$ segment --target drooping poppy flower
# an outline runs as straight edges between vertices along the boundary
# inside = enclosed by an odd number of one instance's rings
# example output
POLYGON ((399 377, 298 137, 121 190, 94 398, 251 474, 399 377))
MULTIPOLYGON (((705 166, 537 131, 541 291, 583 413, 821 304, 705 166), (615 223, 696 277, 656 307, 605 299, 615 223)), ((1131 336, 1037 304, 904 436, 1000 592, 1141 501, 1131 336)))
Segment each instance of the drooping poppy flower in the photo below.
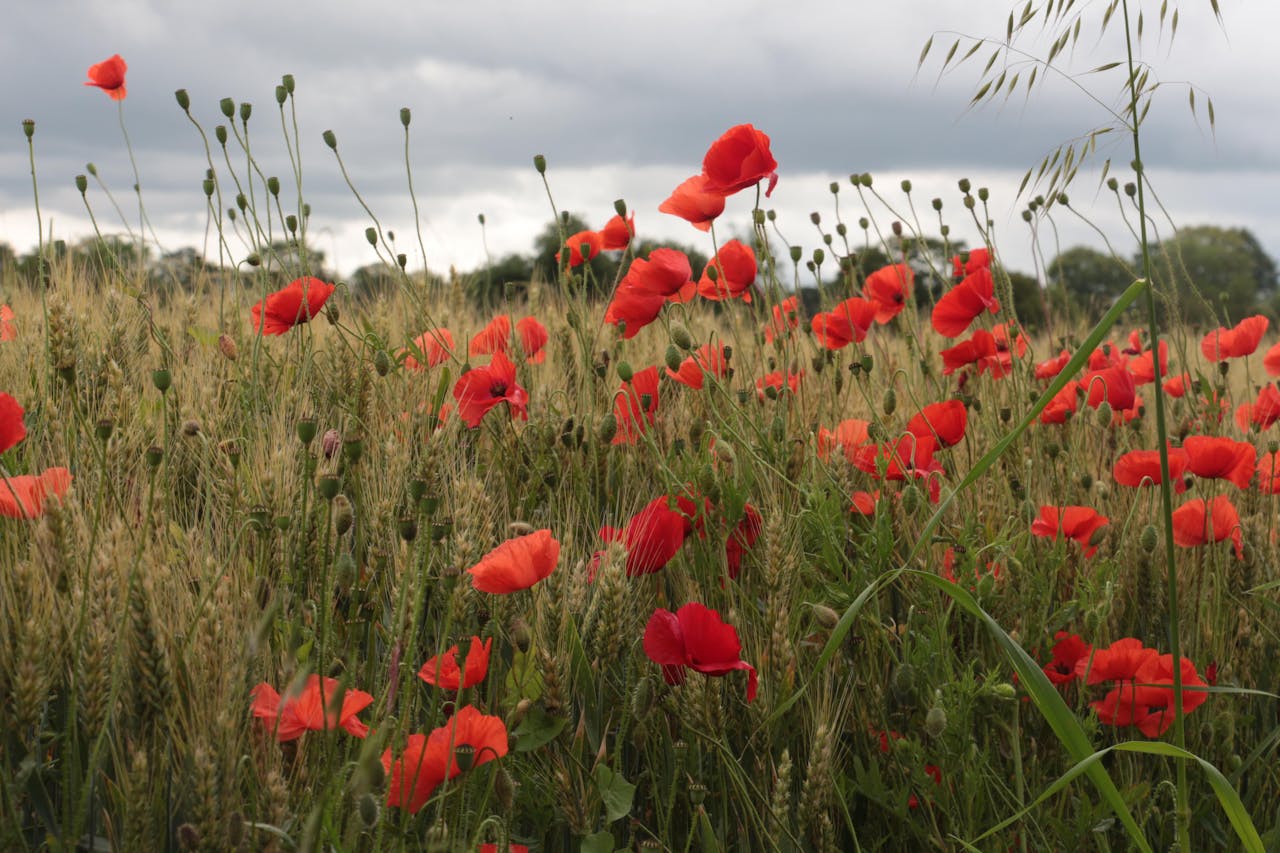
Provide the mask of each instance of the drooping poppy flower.
POLYGON ((1073 539, 1080 545, 1086 558, 1093 556, 1098 550, 1094 540, 1099 531, 1109 523, 1109 519, 1088 506, 1041 506, 1038 517, 1031 524, 1031 534, 1042 537, 1073 539))
POLYGON ((1065 367, 1073 355, 1068 350, 1062 349, 1059 355, 1045 361, 1036 364, 1034 368, 1034 375, 1036 379, 1044 380, 1056 377, 1065 367))
POLYGON ((621 215, 614 215, 599 232, 602 244, 602 249, 607 251, 625 249, 635 234, 635 215, 633 212, 630 217, 624 220, 621 215))
POLYGON ((877 305, 875 321, 880 324, 886 324, 905 308, 907 292, 914 286, 914 271, 905 262, 883 267, 869 275, 864 283, 863 295, 877 305))
POLYGON ((1207 334, 1201 341, 1201 352, 1208 361, 1215 362, 1250 355, 1257 350, 1262 336, 1269 326, 1269 319, 1262 315, 1255 315, 1245 319, 1230 329, 1220 328, 1207 334))
POLYGON ((455 644, 441 654, 434 656, 425 662, 418 673, 419 677, 427 683, 444 689, 456 691, 474 686, 482 682, 487 675, 493 638, 482 641, 478 636, 472 636, 469 649, 462 663, 458 662, 459 646, 455 644))
POLYGON ((709 191, 707 176, 699 174, 683 181, 658 208, 659 212, 674 215, 686 220, 699 230, 708 231, 713 221, 722 214, 725 206, 725 194, 709 191))
POLYGON ((1060 687, 1082 677, 1082 663, 1087 661, 1092 651, 1092 647, 1083 641, 1080 636, 1062 631, 1058 631, 1055 636, 1055 644, 1052 650, 1052 660, 1042 668, 1045 674, 1053 684, 1060 687))
POLYGON ((744 515, 730 534, 726 543, 726 558, 730 579, 736 580, 740 572, 742 556, 753 548, 762 530, 763 524, 760 513, 748 502, 744 507, 744 515))
POLYGON ((1179 398, 1183 397, 1190 386, 1192 382, 1190 375, 1184 372, 1176 376, 1171 377, 1163 383, 1162 388, 1168 395, 1175 398, 1179 398))
POLYGON ((1086 392, 1086 404, 1092 408, 1098 408, 1105 399, 1113 411, 1122 411, 1133 407, 1136 397, 1136 387, 1133 376, 1125 368, 1112 366, 1087 373, 1080 382, 1086 392))
POLYGON ((850 464, 854 464, 859 449, 869 441, 870 421, 863 419, 847 419, 842 421, 832 431, 820 426, 817 436, 817 452, 820 459, 826 461, 833 450, 841 450, 850 464))
POLYGON ((874 323, 877 310, 877 304, 861 297, 852 297, 840 303, 830 312, 816 314, 811 321, 811 326, 814 336, 822 346, 830 350, 839 350, 853 342, 863 342, 870 327, 874 323))
POLYGON ((703 174, 706 178, 705 191, 729 195, 757 184, 767 178, 769 182, 765 193, 768 197, 775 187, 778 177, 776 173, 777 163, 771 153, 769 137, 748 123, 731 128, 712 144, 703 159, 703 174))
POLYGON ((471 429, 477 428, 486 413, 500 403, 507 403, 512 416, 527 420, 528 395, 524 388, 517 384, 515 366, 503 352, 496 352, 488 365, 471 369, 462 375, 455 384, 452 394, 458 402, 458 413, 471 429))
POLYGON ((1074 380, 1065 385, 1050 401, 1041 414, 1039 419, 1041 424, 1065 424, 1068 417, 1076 412, 1078 406, 1079 382, 1074 380))
POLYGON ((941 350, 940 355, 943 360, 943 375, 951 375, 955 372, 971 365, 975 365, 979 374, 990 370, 994 378, 1000 379, 1007 373, 1007 369, 1001 362, 994 336, 984 329, 978 329, 967 339, 952 347, 941 350))
POLYGON ((757 692, 757 676, 755 668, 741 659, 741 644, 736 630, 723 622, 719 614, 700 603, 690 602, 674 612, 659 608, 655 610, 646 626, 643 643, 646 655, 661 667, 664 678, 669 684, 683 684, 686 667, 710 676, 722 676, 736 670, 744 670, 748 672, 747 702, 753 701, 757 692))
POLYGON ((1159 655, 1156 649, 1145 648, 1140 640, 1133 638, 1123 638, 1114 642, 1105 649, 1095 649, 1091 655, 1080 659, 1077 665, 1077 672, 1084 678, 1089 686, 1112 681, 1133 681, 1142 665, 1159 655))
MULTIPOLYGON (((1159 450, 1134 450, 1124 454, 1117 459, 1113 467, 1113 477, 1117 484, 1133 488, 1159 485, 1161 481, 1159 450)), ((1169 447, 1168 452, 1168 462, 1171 481, 1176 493, 1183 493, 1187 487, 1183 477, 1189 461, 1186 451, 1181 448, 1169 447)))
POLYGON ((308 276, 296 279, 284 288, 269 295, 251 308, 253 327, 264 335, 283 335, 299 324, 306 323, 317 316, 336 287, 317 278, 308 276))
POLYGON ((799 321, 797 314, 799 303, 798 298, 793 295, 783 299, 779 305, 772 306, 772 318, 763 332, 767 343, 772 344, 776 339, 789 336, 792 330, 798 327, 799 321))
POLYGON ((353 689, 342 690, 339 680, 311 674, 299 694, 282 697, 268 682, 261 682, 251 690, 251 711, 280 742, 294 740, 307 731, 320 731, 341 728, 358 738, 365 738, 369 728, 355 716, 374 701, 369 693, 353 689), (336 705, 340 693, 342 703, 336 705))
POLYGON ((613 444, 635 444, 655 421, 659 402, 659 374, 656 366, 651 366, 633 374, 630 382, 623 382, 618 394, 614 397, 614 412, 617 430, 612 440, 613 444))
POLYGON ((757 276, 757 263, 755 253, 750 247, 738 240, 732 240, 723 245, 707 265, 697 285, 697 292, 705 298, 714 301, 740 297, 745 302, 751 303, 751 288, 757 276))
POLYGON ((473 706, 467 705, 455 712, 444 725, 433 730, 429 735, 410 734, 400 757, 394 760, 390 747, 382 754, 382 764, 388 780, 387 805, 416 813, 428 802, 436 787, 447 779, 453 779, 463 772, 507 755, 509 747, 509 736, 502 718, 483 714, 473 706), (466 754, 466 761, 459 762, 459 754, 466 754))
MULTIPOLYGON (((571 235, 566 239, 565 244, 569 250, 569 267, 576 267, 596 257, 603 248, 603 239, 598 231, 584 230, 571 235), (584 246, 588 253, 584 256, 583 251, 584 246)), ((561 253, 557 252, 555 257, 558 263, 561 258, 561 253)))
POLYGON ((788 390, 792 396, 797 394, 805 372, 794 373, 787 371, 785 375, 778 370, 756 380, 757 397, 762 400, 769 396, 767 389, 772 388, 776 396, 781 394, 784 388, 788 390))
MULTIPOLYGON (((1154 738, 1163 735, 1174 722, 1173 655, 1160 655, 1155 649, 1147 649, 1142 662, 1131 679, 1123 680, 1101 700, 1089 703, 1097 713, 1101 722, 1119 727, 1137 726, 1144 735, 1154 738)), ((1185 657, 1181 659, 1182 703, 1184 715, 1204 703, 1208 697, 1208 693, 1194 688, 1205 686, 1191 661, 1185 657)))
POLYGON ((493 317, 487 325, 470 340, 468 348, 468 356, 489 355, 500 352, 508 353, 510 345, 511 321, 509 315, 503 314, 493 317))
POLYGON ((69 470, 63 467, 48 468, 39 475, 18 475, 0 479, 0 516, 18 519, 34 519, 43 515, 48 499, 54 497, 60 500, 65 497, 73 478, 69 470))
POLYGON ((1256 467, 1259 491, 1264 494, 1280 494, 1280 453, 1266 452, 1259 457, 1256 467))
POLYGON ((626 550, 625 573, 630 578, 659 571, 675 556, 692 528, 692 521, 683 513, 670 508, 666 495, 653 500, 630 519, 624 528, 600 527, 599 536, 604 542, 620 542, 626 550))
POLYGON ((949 338, 956 338, 963 334, 975 318, 985 311, 995 314, 1000 310, 1000 304, 994 295, 994 280, 988 267, 980 267, 967 275, 961 282, 942 296, 935 305, 931 315, 931 324, 938 333, 949 338))
POLYGON ((1188 470, 1196 476, 1205 479, 1224 479, 1242 490, 1247 488, 1254 472, 1256 449, 1251 443, 1235 441, 1229 438, 1208 436, 1188 436, 1182 444, 1188 458, 1188 470))
POLYGON ((1173 536, 1175 544, 1182 547, 1194 547, 1223 541, 1229 538, 1232 542, 1238 559, 1243 559, 1242 532, 1238 512, 1228 497, 1220 494, 1207 503, 1203 498, 1193 499, 1172 512, 1173 536))
POLYGON ((956 445, 964 438, 967 425, 967 410, 962 401, 953 399, 927 405, 907 422, 906 432, 915 436, 934 440, 939 448, 947 448, 956 445))
POLYGON ((1255 402, 1242 404, 1236 409, 1235 419, 1240 429, 1245 432, 1249 431, 1250 427, 1255 427, 1260 431, 1270 428, 1280 417, 1280 391, 1275 385, 1267 384, 1261 389, 1255 402))
POLYGON ((728 371, 728 360, 725 355, 725 347, 721 344, 704 344, 682 362, 677 372, 666 367, 666 374, 675 381, 694 389, 700 389, 704 386, 705 378, 709 375, 715 378, 723 378, 728 371))
MULTIPOLYGON (((1137 386, 1154 383, 1155 379, 1154 350, 1147 350, 1136 353, 1126 366, 1133 376, 1137 386)), ((1160 368, 1160 374, 1163 378, 1168 376, 1168 342, 1161 340, 1158 345, 1160 368)))
POLYGON ((106 92, 111 99, 119 101, 125 99, 126 95, 125 77, 127 70, 127 65, 120 55, 116 54, 101 62, 90 66, 87 73, 89 79, 83 85, 99 87, 106 92))
MULTIPOLYGON (((446 328, 441 327, 433 330, 428 330, 413 340, 413 345, 426 359, 426 367, 435 367, 447 361, 453 356, 454 342, 451 332, 446 328)), ((421 370, 423 366, 413 353, 413 348, 409 348, 404 358, 404 366, 410 370, 421 370)))
POLYGON ((666 247, 652 250, 647 259, 634 259, 620 283, 605 313, 604 322, 612 324, 625 323, 624 339, 630 339, 657 317, 663 305, 690 281, 691 268, 686 254, 666 247))
POLYGON ((530 364, 539 364, 544 362, 546 358, 545 346, 549 339, 547 329, 535 317, 529 316, 523 318, 516 323, 516 332, 526 359, 530 364))
POLYGON ((550 529, 541 529, 529 534, 510 539, 497 546, 466 572, 471 575, 473 587, 478 590, 495 594, 506 594, 527 589, 550 575, 557 565, 560 553, 560 544, 551 534, 550 529))
POLYGON ((856 491, 851 496, 851 503, 850 512, 865 516, 874 516, 880 497, 880 490, 871 492, 865 491, 856 491))
POLYGON ((15 315, 11 308, 6 304, 0 304, 0 342, 13 341, 16 337, 16 330, 12 323, 15 315))
POLYGON ((0 454, 4 453, 24 439, 27 434, 24 421, 25 410, 12 396, 4 392, 0 392, 0 454))

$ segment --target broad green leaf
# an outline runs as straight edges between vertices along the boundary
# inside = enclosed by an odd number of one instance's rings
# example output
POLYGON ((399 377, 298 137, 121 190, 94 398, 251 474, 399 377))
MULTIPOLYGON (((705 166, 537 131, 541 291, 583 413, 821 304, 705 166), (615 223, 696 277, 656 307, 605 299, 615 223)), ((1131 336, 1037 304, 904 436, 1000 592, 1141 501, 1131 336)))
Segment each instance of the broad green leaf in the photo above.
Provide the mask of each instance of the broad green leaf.
POLYGON ((593 777, 605 807, 607 822, 613 822, 630 813, 636 788, 634 784, 627 782, 624 777, 616 773, 602 762, 595 767, 593 777))

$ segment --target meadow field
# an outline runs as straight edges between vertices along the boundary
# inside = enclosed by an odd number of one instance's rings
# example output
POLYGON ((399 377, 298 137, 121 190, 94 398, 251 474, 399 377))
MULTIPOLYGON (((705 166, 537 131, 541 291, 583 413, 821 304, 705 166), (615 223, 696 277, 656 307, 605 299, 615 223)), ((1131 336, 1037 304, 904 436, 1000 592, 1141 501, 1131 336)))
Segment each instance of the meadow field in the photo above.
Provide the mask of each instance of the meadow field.
MULTIPOLYGON (((74 850, 705 850, 1266 850, 1280 846, 1278 639, 1280 344, 1263 307, 1197 329, 1180 319, 1178 295, 1151 284, 1185 269, 1178 255, 1151 249, 1139 161, 1117 201, 1133 214, 1142 265, 1094 326, 1048 280, 1020 298, 997 245, 952 246, 947 223, 964 221, 988 236, 987 190, 961 179, 922 227, 907 184, 887 190, 865 173, 835 180, 815 219, 827 248, 803 252, 782 242, 767 196, 785 175, 764 128, 729 127, 658 211, 590 211, 587 230, 559 234, 555 274, 523 279, 414 270, 370 212, 369 245, 386 262, 379 289, 325 276, 308 252, 309 208, 278 179, 253 175, 246 105, 227 101, 207 142, 239 157, 211 161, 205 188, 221 257, 181 279, 146 262, 144 221, 123 238, 105 224, 87 252, 40 247, 0 293, 0 849, 74 850), (644 239, 645 218, 678 215, 708 262, 644 239), (724 201, 741 192, 757 199, 749 222, 724 222, 724 201)), ((115 57, 90 69, 90 82, 123 103, 125 66, 115 57)), ((1030 208, 1065 204, 1062 167, 1030 208)), ((275 104, 288 117, 295 83, 284 79, 275 104)), ((38 173, 39 121, 23 128, 38 173)), ((555 171, 540 154, 532 161, 553 195, 555 171)))

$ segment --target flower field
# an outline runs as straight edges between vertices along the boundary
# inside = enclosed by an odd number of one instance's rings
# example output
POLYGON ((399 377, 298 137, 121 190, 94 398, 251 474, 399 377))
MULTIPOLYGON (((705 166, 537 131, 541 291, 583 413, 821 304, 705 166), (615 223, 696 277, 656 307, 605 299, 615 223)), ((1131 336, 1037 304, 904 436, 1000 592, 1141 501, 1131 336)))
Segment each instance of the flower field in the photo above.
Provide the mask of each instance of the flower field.
MULTIPOLYGON (((206 268, 192 285, 157 294, 139 262, 43 253, 36 274, 0 293, 0 848, 66 850, 899 850, 1274 849, 1280 842, 1277 704, 1280 522, 1280 339, 1262 312, 1203 330, 1145 313, 1150 277, 1138 277, 1093 329, 1052 313, 1029 332, 996 243, 909 260, 913 216, 855 226, 882 191, 866 173, 833 182, 834 227, 801 289, 805 256, 780 246, 768 194, 788 175, 765 130, 744 123, 727 129, 657 210, 592 211, 592 230, 561 234, 557 277, 505 288, 496 304, 470 298, 466 280, 413 271, 374 221, 369 239, 397 286, 375 298, 315 273, 306 256, 309 209, 211 159, 206 191, 240 212, 217 231, 239 263, 206 268), (640 248, 647 220, 682 218, 709 261, 670 246, 640 248), (728 222, 726 199, 756 199, 747 221, 728 222), (596 257, 618 261, 614 280, 593 279, 596 257), (866 265, 871 240, 891 263, 866 265)), ((987 192, 961 180, 956 197, 935 202, 938 219, 985 220, 987 192)), ((89 68, 89 83, 125 109, 127 64, 118 56, 89 68)), ((251 111, 223 103, 234 149, 251 111)), ((293 80, 276 90, 282 118, 293 104, 293 80)), ((25 132, 35 169, 41 138, 34 123, 25 132)), ((540 155, 533 163, 552 189, 556 173, 540 155)))

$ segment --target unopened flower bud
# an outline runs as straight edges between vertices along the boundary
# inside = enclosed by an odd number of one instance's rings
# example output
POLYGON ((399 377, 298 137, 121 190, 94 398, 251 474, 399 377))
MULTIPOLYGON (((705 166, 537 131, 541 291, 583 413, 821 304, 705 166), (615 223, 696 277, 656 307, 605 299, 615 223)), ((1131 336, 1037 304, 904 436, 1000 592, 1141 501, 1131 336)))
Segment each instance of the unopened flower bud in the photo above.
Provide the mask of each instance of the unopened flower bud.
POLYGON ((170 371, 166 368, 160 368, 152 372, 153 386, 163 394, 171 387, 172 379, 170 371))
POLYGON ((280 183, 279 178, 275 176, 272 176, 267 178, 267 189, 272 196, 278 197, 280 190, 280 183))
POLYGON ((607 412, 600 420, 597 429, 597 436, 600 442, 606 444, 611 443, 617 432, 618 425, 615 415, 611 412, 607 412))
POLYGON ((681 323, 677 321, 671 324, 670 331, 670 337, 672 342, 682 350, 689 351, 693 349, 694 343, 688 328, 681 323))
POLYGON ((403 127, 408 128, 411 121, 411 112, 409 107, 402 107, 399 111, 399 115, 400 121, 403 127))
POLYGON ((375 371, 379 376, 385 377, 390 372, 391 363, 389 354, 384 349, 380 349, 375 352, 373 360, 375 371))
POLYGON ((226 126, 220 124, 215 126, 214 130, 216 139, 221 146, 225 147, 228 137, 226 126))
POLYGON ((947 714, 943 708, 935 705, 929 709, 926 715, 925 726, 926 733, 931 737, 936 738, 941 736, 945 732, 947 725, 947 714))
POLYGON ((220 100, 220 109, 223 115, 228 118, 233 118, 235 113, 235 103, 231 98, 227 97, 220 100))
POLYGON ((540 175, 544 175, 547 167, 546 157, 542 154, 538 154, 533 156, 533 162, 536 170, 540 175))
POLYGON ((344 494, 339 494, 332 500, 332 509, 336 534, 340 537, 350 530, 354 522, 354 509, 349 499, 344 494))
POLYGON ((887 416, 891 416, 896 409, 896 392, 893 386, 889 386, 884 394, 882 406, 883 413, 887 416))
POLYGON ((1156 529, 1153 525, 1149 525, 1144 526, 1140 533, 1139 540, 1140 545, 1143 551, 1149 554, 1155 551, 1158 544, 1158 533, 1156 529))
POLYGON ((282 85, 277 85, 274 92, 276 101, 279 106, 283 106, 287 99, 288 95, 286 88, 282 85))
POLYGON ((207 178, 202 181, 202 189, 207 198, 211 198, 213 195, 216 187, 215 180, 207 178))
POLYGON ((825 605, 816 604, 811 605, 816 620, 822 627, 832 631, 838 624, 840 620, 840 614, 833 609, 825 605))
POLYGON ((322 139, 327 146, 333 150, 336 150, 336 136, 332 130, 325 130, 322 134, 322 139))

